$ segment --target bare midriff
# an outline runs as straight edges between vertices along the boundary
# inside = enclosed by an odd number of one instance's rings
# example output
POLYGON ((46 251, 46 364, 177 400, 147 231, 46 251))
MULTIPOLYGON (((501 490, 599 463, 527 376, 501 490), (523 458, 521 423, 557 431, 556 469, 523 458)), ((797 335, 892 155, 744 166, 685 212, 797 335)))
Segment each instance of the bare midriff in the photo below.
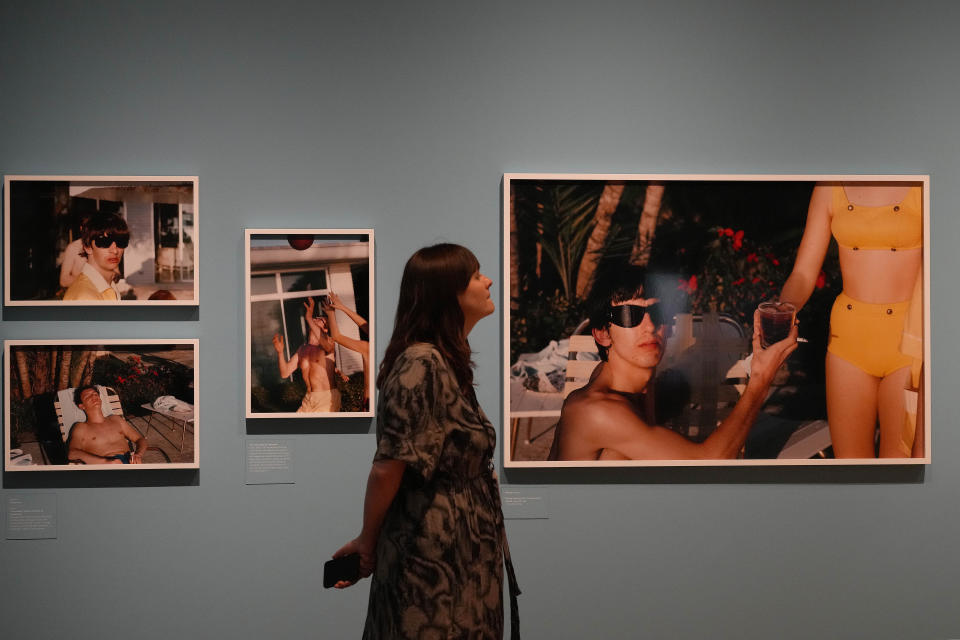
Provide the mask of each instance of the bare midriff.
POLYGON ((908 300, 912 297, 917 278, 922 268, 922 248, 889 250, 877 249, 856 249, 839 247, 839 259, 843 281, 843 291, 851 297, 862 302, 876 304, 902 302, 908 300))

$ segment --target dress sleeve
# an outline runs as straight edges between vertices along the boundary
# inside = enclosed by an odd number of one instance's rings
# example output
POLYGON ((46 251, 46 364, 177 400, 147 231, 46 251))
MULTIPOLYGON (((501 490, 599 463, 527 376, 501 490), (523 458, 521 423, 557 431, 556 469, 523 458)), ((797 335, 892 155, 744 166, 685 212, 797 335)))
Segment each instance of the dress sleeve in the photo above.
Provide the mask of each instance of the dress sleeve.
POLYGON ((444 365, 438 354, 431 352, 413 355, 405 353, 398 357, 381 393, 381 407, 377 420, 377 434, 378 446, 374 460, 392 459, 404 462, 426 480, 431 478, 438 464, 443 448, 445 433, 443 422, 438 418, 443 394, 441 376, 444 365))

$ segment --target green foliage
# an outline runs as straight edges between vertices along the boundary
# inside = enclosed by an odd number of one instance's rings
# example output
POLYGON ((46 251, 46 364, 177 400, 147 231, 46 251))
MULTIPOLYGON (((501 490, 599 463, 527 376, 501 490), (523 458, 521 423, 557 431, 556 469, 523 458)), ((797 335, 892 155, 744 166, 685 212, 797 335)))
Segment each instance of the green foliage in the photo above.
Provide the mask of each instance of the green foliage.
POLYGON ((112 387, 117 391, 125 414, 136 415, 143 413, 142 405, 153 402, 158 396, 171 395, 190 404, 194 403, 192 387, 193 377, 193 369, 184 365, 161 358, 145 358, 134 354, 124 360, 112 354, 98 358, 94 363, 91 383, 112 387))
POLYGON ((569 337, 586 315, 586 306, 583 302, 572 304, 559 291, 552 294, 538 293, 524 297, 523 313, 511 314, 511 362, 515 361, 519 354, 540 351, 552 340, 558 340, 569 337))
POLYGON ((338 376, 337 381, 337 387, 341 394, 341 407, 340 411, 349 412, 358 412, 366 410, 363 400, 364 384, 364 380, 363 371, 353 373, 346 381, 338 376))
POLYGON ((35 425, 34 396, 25 400, 11 400, 10 404, 11 440, 11 448, 18 448, 22 439, 26 434, 31 433, 35 434, 36 429, 35 425))
POLYGON ((544 253, 548 258, 559 275, 564 295, 569 303, 575 301, 578 270, 585 253, 588 239, 595 225, 594 215, 599 201, 599 193, 594 189, 587 190, 578 185, 560 184, 543 189, 543 198, 537 205, 539 216, 540 243, 544 253))
MULTIPOLYGON (((792 269, 793 263, 792 247, 776 249, 770 244, 756 243, 742 231, 729 228, 715 227, 710 230, 710 239, 705 245, 707 250, 701 267, 678 282, 677 290, 686 300, 691 313, 704 313, 712 311, 728 314, 737 319, 749 334, 752 330, 754 311, 761 302, 777 297, 792 269)), ((841 287, 839 268, 830 268, 831 258, 825 262, 826 271, 822 271, 815 284, 815 291, 801 315, 815 314, 819 317, 841 287)))

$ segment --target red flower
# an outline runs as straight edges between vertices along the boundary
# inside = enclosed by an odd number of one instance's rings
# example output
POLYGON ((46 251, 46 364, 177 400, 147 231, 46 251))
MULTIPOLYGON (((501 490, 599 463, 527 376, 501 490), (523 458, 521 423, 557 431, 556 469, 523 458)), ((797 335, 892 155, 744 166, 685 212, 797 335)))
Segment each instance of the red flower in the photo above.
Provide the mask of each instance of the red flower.
POLYGON ((695 292, 697 288, 697 279, 696 275, 692 275, 689 280, 680 279, 677 288, 689 294, 695 292))
POLYGON ((738 286, 743 284, 747 280, 743 277, 742 277, 730 283, 734 286, 738 286))
POLYGON ((821 270, 816 280, 815 285, 816 288, 819 289, 823 288, 826 284, 826 278, 825 273, 821 270))
POLYGON ((723 231, 724 235, 725 235, 729 237, 733 237, 734 233, 733 229, 729 228, 725 228, 723 231))
POLYGON ((744 234, 744 230, 739 230, 734 234, 733 247, 734 250, 738 250, 742 247, 744 234))
POLYGON ((758 277, 754 277, 752 281, 753 284, 756 284, 760 282, 762 278, 758 277))
POLYGON ((116 382, 119 383, 121 383, 123 380, 123 378, 119 376, 116 377, 116 382))
POLYGON ((747 254, 746 259, 747 263, 753 263, 758 261, 758 257, 756 253, 752 252, 747 254))

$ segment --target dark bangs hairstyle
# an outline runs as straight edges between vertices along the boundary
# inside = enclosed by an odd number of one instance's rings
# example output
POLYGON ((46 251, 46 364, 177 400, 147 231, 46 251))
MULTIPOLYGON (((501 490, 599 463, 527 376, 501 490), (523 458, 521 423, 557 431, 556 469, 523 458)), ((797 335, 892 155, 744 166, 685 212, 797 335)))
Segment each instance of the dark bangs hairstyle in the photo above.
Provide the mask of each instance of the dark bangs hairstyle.
POLYGON ((97 392, 99 398, 99 392, 98 388, 94 385, 84 385, 76 388, 74 392, 74 403, 77 407, 81 407, 81 397, 84 391, 88 389, 92 389, 97 392))
POLYGON ((82 243, 84 247, 88 248, 92 246, 94 239, 107 235, 122 236, 129 238, 130 233, 127 225, 125 221, 121 216, 111 213, 101 213, 94 213, 87 219, 82 227, 81 232, 82 243))
POLYGON ((454 372, 462 392, 472 395, 473 372, 470 347, 464 332, 465 319, 457 297, 467 287, 471 278, 479 269, 479 262, 470 250, 460 245, 449 243, 441 243, 420 249, 407 261, 402 277, 394 329, 378 373, 377 385, 380 389, 398 357, 409 345, 420 342, 433 344, 454 372))
MULTIPOLYGON (((671 301, 665 298, 665 276, 648 272, 645 268, 631 265, 609 270, 599 275, 588 299, 589 328, 602 330, 610 325, 610 307, 635 298, 658 298, 662 306, 669 307, 671 301)), ((596 343, 602 360, 606 361, 608 348, 596 343)), ((665 317, 671 317, 668 312, 665 317)))

